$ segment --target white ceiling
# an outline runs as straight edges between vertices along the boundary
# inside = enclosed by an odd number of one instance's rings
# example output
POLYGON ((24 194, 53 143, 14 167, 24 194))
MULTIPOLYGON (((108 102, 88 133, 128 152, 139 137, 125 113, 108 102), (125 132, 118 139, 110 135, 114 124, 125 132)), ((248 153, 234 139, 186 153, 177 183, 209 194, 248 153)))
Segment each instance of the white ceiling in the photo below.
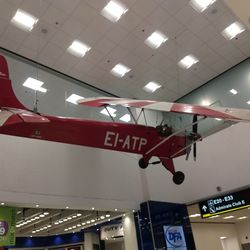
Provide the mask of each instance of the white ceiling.
POLYGON ((226 40, 221 34, 222 30, 238 19, 224 3, 218 0, 204 12, 199 13, 191 7, 188 0, 121 0, 129 9, 116 24, 101 16, 100 12, 108 1, 104 0, 41 0, 37 1, 27 0, 0 0, 0 46, 29 58, 95 86, 122 97, 145 98, 172 101, 179 98, 248 57, 250 53, 250 34, 247 30, 231 41, 226 40), (22 9, 40 19, 31 33, 18 29, 9 22, 18 8, 22 9), (152 49, 145 44, 144 40, 155 30, 159 30, 168 36, 169 40, 156 50, 152 49), (91 50, 82 58, 77 58, 66 51, 75 38, 91 46, 91 50), (193 54, 199 59, 199 63, 187 70, 182 69, 177 66, 177 62, 188 54, 193 54), (118 78, 110 74, 110 70, 118 63, 122 63, 133 69, 123 78, 118 78), (141 88, 153 79, 164 87, 152 94, 146 92, 141 88))

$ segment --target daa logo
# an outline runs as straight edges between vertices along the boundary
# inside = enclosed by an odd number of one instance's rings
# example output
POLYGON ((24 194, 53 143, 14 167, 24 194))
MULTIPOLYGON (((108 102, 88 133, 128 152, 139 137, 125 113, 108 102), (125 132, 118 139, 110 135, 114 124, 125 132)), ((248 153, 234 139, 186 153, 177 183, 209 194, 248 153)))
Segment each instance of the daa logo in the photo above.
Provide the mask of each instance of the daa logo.
POLYGON ((0 237, 5 236, 8 232, 8 223, 6 221, 0 220, 0 237))
POLYGON ((164 228, 165 238, 167 242, 168 247, 174 248, 177 247, 185 247, 186 245, 184 234, 182 226, 169 226, 164 228))

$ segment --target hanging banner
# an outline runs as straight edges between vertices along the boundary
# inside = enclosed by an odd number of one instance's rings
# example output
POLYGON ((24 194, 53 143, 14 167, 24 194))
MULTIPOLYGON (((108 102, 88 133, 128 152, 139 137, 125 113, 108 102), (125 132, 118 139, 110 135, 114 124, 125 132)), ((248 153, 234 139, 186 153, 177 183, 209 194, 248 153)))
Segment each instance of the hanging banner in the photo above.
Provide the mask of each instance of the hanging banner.
POLYGON ((0 207, 0 246, 10 246, 15 245, 15 238, 16 220, 16 210, 15 208, 7 207, 0 207))

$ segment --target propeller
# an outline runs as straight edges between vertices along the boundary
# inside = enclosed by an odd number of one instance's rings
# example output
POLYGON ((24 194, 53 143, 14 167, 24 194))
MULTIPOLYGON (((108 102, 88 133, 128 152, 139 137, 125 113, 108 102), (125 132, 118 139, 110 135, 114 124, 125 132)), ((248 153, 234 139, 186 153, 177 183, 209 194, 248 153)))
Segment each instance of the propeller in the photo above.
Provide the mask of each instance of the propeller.
MULTIPOLYGON (((196 140, 196 136, 198 132, 198 126, 197 119, 197 115, 194 115, 193 117, 193 121, 192 132, 194 136, 195 141, 196 140)), ((193 143, 193 155, 195 161, 196 159, 197 151, 197 147, 196 143, 197 142, 193 143)))

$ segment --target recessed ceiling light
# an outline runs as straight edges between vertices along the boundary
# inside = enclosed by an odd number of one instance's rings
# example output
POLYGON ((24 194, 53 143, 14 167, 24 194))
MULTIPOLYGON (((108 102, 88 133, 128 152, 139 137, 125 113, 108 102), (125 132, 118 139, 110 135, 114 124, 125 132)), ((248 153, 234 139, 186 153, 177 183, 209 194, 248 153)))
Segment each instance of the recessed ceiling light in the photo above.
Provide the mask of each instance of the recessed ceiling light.
POLYGON ((118 211, 118 209, 115 209, 115 211, 118 211))
POLYGON ((45 212, 42 214, 46 215, 49 215, 49 212, 45 212))
POLYGON ((223 217, 223 219, 230 219, 235 217, 233 216, 225 216, 227 217, 223 217))
POLYGON ((4 206, 6 204, 3 202, 1 202, 1 205, 4 206))
POLYGON ((86 53, 87 52, 92 48, 87 45, 77 40, 76 40, 74 41, 73 41, 71 45, 67 48, 68 52, 75 56, 79 57, 83 57, 86 53))
POLYGON ((227 238, 228 237, 222 236, 219 238, 222 240, 227 238))
POLYGON ((124 13, 125 14, 128 10, 125 5, 122 4, 117 1, 114 1, 112 0, 102 9, 101 14, 108 19, 113 22, 117 22, 121 17, 124 13))
POLYGON ((45 93, 47 92, 47 89, 46 89, 41 86, 45 83, 43 82, 38 80, 31 77, 28 77, 24 83, 23 82, 23 86, 27 87, 36 91, 39 91, 45 93))
POLYGON ((105 219, 105 216, 100 216, 100 219, 105 219))
POLYGON ((143 89, 148 92, 153 93, 154 92, 161 87, 163 87, 161 85, 155 82, 150 82, 146 85, 145 85, 143 89))
POLYGON ((247 216, 243 216, 236 219, 240 220, 247 219, 247 216))
POLYGON ((92 222, 88 221, 87 220, 87 224, 90 224, 92 222))
POLYGON ((38 215, 42 218, 46 216, 43 214, 38 215))
POLYGON ((68 231, 70 229, 65 228, 64 231, 68 231))
POLYGON ((115 115, 116 109, 109 107, 107 107, 107 108, 100 111, 100 113, 105 115, 108 116, 109 116, 109 112, 112 117, 116 117, 116 113, 115 115))
POLYGON ((69 206, 66 206, 66 209, 69 209, 69 206))
POLYGON ((217 0, 192 0, 189 2, 190 4, 196 11, 201 12, 202 12, 216 1, 217 0))
POLYGON ((93 208, 92 206, 92 210, 95 210, 94 206, 93 208))
POLYGON ((168 40, 167 36, 160 32, 160 31, 156 31, 152 33, 145 41, 145 43, 149 46, 154 49, 156 49, 161 46, 161 44, 167 41, 168 40))
POLYGON ((20 9, 18 9, 14 16, 11 20, 11 24, 12 23, 19 28, 20 28, 26 31, 31 31, 36 23, 38 22, 38 18, 35 17, 24 11, 20 9))
POLYGON ((106 214, 106 217, 109 218, 110 216, 110 214, 106 214))
POLYGON ((36 206, 37 209, 39 206, 39 204, 34 205, 36 206))
POLYGON ((66 100, 66 101, 77 105, 78 103, 76 102, 80 100, 83 99, 85 98, 76 94, 71 94, 66 100))
POLYGON ((96 221, 94 220, 93 218, 91 221, 92 223, 96 221))
POLYGON ((126 114, 119 119, 120 120, 125 122, 129 122, 131 119, 131 118, 129 114, 126 114))
POLYGON ((250 100, 246 102, 248 103, 246 104, 250 105, 250 100))
POLYGON ((81 213, 77 213, 78 218, 79 217, 83 215, 81 213))
POLYGON ((237 36, 237 35, 241 33, 246 30, 245 29, 244 27, 241 23, 237 22, 234 22, 225 29, 222 32, 222 34, 225 38, 230 40, 237 36))
POLYGON ((131 69, 126 66, 122 64, 117 64, 111 71, 112 74, 118 77, 123 77, 126 73, 130 71, 131 69))
POLYGON ((70 220, 73 218, 71 217, 66 218, 69 220, 70 220))
POLYGON ((183 68, 186 69, 190 68, 190 67, 200 61, 194 56, 192 55, 188 55, 186 56, 178 62, 178 65, 183 68))
POLYGON ((231 89, 230 92, 234 95, 235 95, 239 92, 237 90, 233 89, 231 89))

